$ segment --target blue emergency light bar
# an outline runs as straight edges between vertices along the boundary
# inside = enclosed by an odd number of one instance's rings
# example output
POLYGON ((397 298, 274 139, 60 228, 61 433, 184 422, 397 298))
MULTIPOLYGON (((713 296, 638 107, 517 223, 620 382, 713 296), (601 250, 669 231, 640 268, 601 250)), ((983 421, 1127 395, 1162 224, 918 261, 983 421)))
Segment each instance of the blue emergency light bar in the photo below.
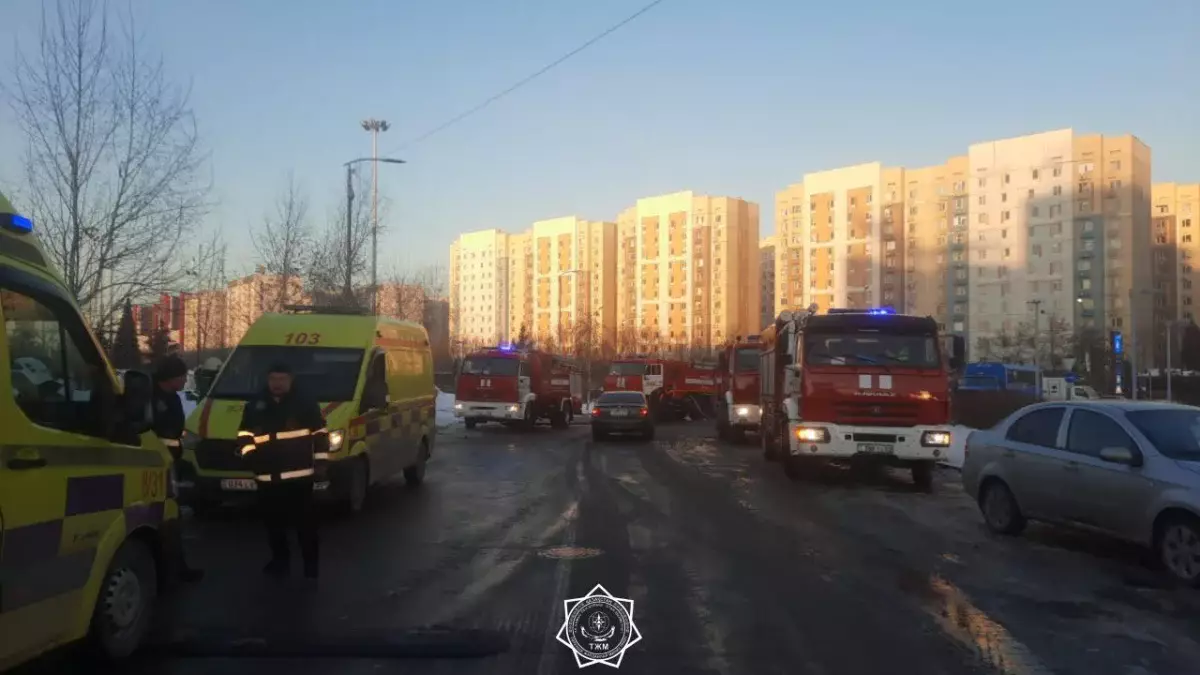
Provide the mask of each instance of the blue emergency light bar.
POLYGON ((0 225, 6 229, 22 234, 30 234, 33 230, 33 222, 30 218, 17 214, 0 214, 0 225))
POLYGON ((868 309, 867 312, 870 315, 894 315, 895 313, 894 309, 890 307, 884 307, 868 309))
POLYGON ((826 312, 831 315, 838 314, 865 314, 875 316, 894 315, 895 311, 892 307, 884 306, 886 307, 859 309, 852 309, 846 308, 830 309, 826 312))

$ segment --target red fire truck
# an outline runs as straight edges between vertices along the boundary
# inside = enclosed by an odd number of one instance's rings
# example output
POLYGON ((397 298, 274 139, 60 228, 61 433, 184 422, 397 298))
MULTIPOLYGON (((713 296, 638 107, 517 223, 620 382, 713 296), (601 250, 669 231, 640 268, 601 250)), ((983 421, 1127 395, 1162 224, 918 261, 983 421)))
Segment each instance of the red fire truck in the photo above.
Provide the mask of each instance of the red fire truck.
POLYGON ((717 373, 717 391, 715 399, 716 422, 718 437, 729 440, 742 440, 746 431, 758 432, 761 416, 759 375, 760 359, 760 336, 754 335, 738 338, 724 346, 718 356, 717 373))
POLYGON ((563 428, 569 425, 574 415, 578 414, 582 395, 582 371, 573 360, 541 351, 502 345, 483 349, 470 354, 462 362, 456 384, 455 417, 464 419, 467 429, 474 428, 479 422, 493 421, 530 428, 542 419, 549 419, 554 428, 563 428))
POLYGON ((712 403, 716 390, 716 364, 659 358, 640 354, 614 359, 604 381, 604 391, 642 391, 650 401, 651 409, 658 419, 682 419, 686 417, 706 417, 712 414, 712 403))
POLYGON ((762 446, 767 459, 780 459, 789 478, 798 479, 821 463, 881 464, 911 469, 915 485, 928 491, 932 486, 933 468, 951 446, 951 371, 960 368, 965 353, 962 336, 953 336, 947 349, 940 338, 934 318, 898 315, 889 309, 833 310, 818 316, 815 304, 806 312, 783 312, 761 337, 761 364, 762 446))

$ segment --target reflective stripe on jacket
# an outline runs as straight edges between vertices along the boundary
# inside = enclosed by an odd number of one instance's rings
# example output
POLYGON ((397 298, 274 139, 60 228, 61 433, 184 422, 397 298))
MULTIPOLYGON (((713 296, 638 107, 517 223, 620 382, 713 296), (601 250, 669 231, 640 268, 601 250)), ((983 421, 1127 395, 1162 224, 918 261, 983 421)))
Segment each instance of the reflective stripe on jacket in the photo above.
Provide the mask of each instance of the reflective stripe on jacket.
POLYGON ((247 404, 238 436, 242 454, 247 460, 250 469, 260 482, 274 482, 313 477, 318 461, 328 460, 329 436, 318 404, 290 395, 277 400, 267 394, 247 404))

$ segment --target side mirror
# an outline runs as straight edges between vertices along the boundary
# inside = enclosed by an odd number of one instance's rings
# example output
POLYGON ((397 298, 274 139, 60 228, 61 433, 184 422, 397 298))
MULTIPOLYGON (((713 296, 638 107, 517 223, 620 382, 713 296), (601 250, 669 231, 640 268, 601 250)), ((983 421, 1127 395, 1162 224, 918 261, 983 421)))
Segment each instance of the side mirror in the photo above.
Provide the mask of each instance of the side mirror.
POLYGON ((1101 449, 1099 457, 1105 461, 1132 466, 1141 466, 1141 459, 1133 453, 1129 448, 1123 447, 1106 447, 1101 449))
POLYGON ((123 431, 139 434, 149 429, 152 424, 151 405, 153 386, 152 378, 144 372, 129 370, 124 375, 124 392, 120 399, 122 418, 126 427, 123 431))
POLYGON ((949 359, 949 366, 951 370, 960 370, 963 366, 966 358, 965 339, 960 335, 953 335, 951 342, 951 353, 949 359))

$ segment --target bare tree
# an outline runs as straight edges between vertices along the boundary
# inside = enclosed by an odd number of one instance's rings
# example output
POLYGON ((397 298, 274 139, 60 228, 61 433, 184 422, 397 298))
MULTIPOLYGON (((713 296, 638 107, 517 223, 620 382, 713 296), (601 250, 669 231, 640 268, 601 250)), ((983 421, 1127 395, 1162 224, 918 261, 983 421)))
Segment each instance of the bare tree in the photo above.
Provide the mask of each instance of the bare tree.
POLYGON ((421 271, 411 272, 394 270, 384 278, 386 279, 379 291, 379 313, 408 321, 421 322, 424 317, 426 302, 429 296, 425 287, 418 281, 421 271))
POLYGON ((48 252, 94 325, 107 326, 129 297, 175 287, 183 271, 173 253, 207 210, 208 185, 201 179, 206 158, 200 149, 188 89, 171 83, 160 60, 148 57, 130 14, 117 28, 109 25, 107 4, 94 0, 60 0, 43 16, 36 51, 18 51, 13 81, 5 90, 27 143, 25 154, 25 192, 48 252))
POLYGON ((194 352, 197 366, 201 363, 207 350, 226 348, 228 311, 226 287, 228 280, 226 275, 227 245, 218 230, 207 240, 198 244, 195 257, 188 261, 186 268, 188 283, 183 297, 184 309, 184 325, 189 327, 191 332, 184 335, 182 350, 194 352))
MULTIPOLYGON (((331 216, 324 231, 315 240, 307 277, 313 299, 322 303, 336 301, 353 303, 362 306, 370 298, 361 286, 364 274, 369 274, 371 250, 371 202, 366 196, 370 194, 369 172, 355 173, 354 195, 349 226, 349 254, 347 250, 347 207, 344 194, 339 201, 340 205, 331 216), (347 268, 349 268, 351 282, 350 297, 347 297, 345 287, 347 268)), ((380 221, 383 222, 389 202, 381 195, 379 202, 380 221)))
POLYGON ((312 259, 313 240, 308 220, 308 202, 303 192, 298 186, 293 175, 289 173, 285 185, 276 200, 274 213, 264 218, 261 228, 255 230, 252 234, 254 248, 265 271, 278 279, 278 300, 276 304, 281 308, 289 304, 294 280, 300 278, 312 259))

